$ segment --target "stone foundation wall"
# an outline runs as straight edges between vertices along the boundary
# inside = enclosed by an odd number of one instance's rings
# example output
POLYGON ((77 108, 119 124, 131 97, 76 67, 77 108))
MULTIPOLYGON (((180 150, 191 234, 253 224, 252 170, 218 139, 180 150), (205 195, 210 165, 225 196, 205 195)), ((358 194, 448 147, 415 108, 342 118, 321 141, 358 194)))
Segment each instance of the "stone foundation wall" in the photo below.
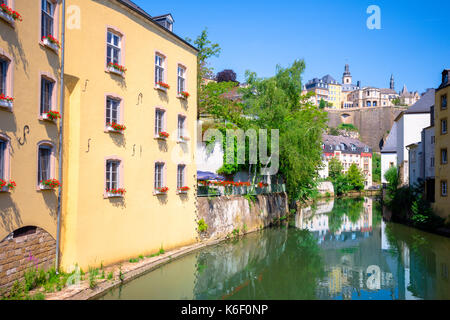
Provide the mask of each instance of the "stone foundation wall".
POLYGON ((41 228, 36 228, 36 233, 20 236, 15 238, 9 237, 0 242, 0 291, 10 287, 16 280, 21 281, 27 268, 32 266, 45 269, 46 270, 54 266, 56 242, 51 235, 41 228))
POLYGON ((198 219, 204 219, 208 227, 207 231, 202 234, 202 240, 221 239, 232 233, 236 228, 241 231, 252 232, 267 226, 276 218, 279 218, 288 214, 288 198, 286 193, 278 193, 276 194, 261 195, 255 196, 254 202, 248 200, 242 196, 225 196, 214 198, 198 198, 198 219))

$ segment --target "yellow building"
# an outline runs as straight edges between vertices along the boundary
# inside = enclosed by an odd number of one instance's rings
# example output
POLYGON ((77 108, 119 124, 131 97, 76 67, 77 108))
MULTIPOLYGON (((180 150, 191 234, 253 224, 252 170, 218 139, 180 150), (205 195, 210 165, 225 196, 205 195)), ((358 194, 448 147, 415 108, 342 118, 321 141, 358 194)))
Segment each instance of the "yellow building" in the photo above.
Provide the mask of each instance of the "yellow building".
POLYGON ((40 184, 41 180, 58 179, 58 121, 52 121, 49 116, 49 112, 58 110, 59 98, 60 56, 55 48, 45 36, 59 34, 60 4, 51 2, 51 6, 41 7, 40 1, 18 0, 1 1, 11 10, 11 14, 1 11, 0 16, 0 172, 0 213, 0 287, 10 282, 20 275, 27 266, 25 257, 31 254, 39 258, 39 265, 52 264, 47 253, 51 250, 53 257, 56 235, 57 193, 46 190, 44 186, 40 184), (23 245, 27 243, 24 239, 41 241, 42 246, 30 252, 23 245), (13 185, 12 181, 17 185, 14 189, 7 187, 13 185), (16 16, 13 11, 19 13, 20 17, 16 16))
POLYGON ((331 83, 329 84, 328 85, 329 89, 329 93, 328 100, 333 106, 334 109, 341 109, 342 105, 341 103, 342 101, 342 85, 341 85, 337 83, 335 84, 331 83))
POLYGON ((449 220, 450 218, 450 200, 448 194, 448 183, 450 180, 450 168, 448 162, 448 151, 450 147, 450 136, 448 132, 448 127, 449 111, 448 100, 450 96, 450 70, 448 69, 442 72, 442 83, 436 90, 434 113, 435 113, 435 126, 436 130, 435 137, 436 143, 435 152, 436 156, 435 173, 435 187, 436 193, 435 210, 438 215, 449 220))
MULTIPOLYGON (((58 195, 61 190, 62 200, 60 239, 60 265, 65 271, 77 264, 83 268, 105 265, 156 252, 162 247, 167 250, 197 241, 195 196, 196 176, 194 150, 197 107, 197 50, 172 32, 173 19, 170 14, 153 18, 129 0, 66 0, 63 133, 62 150, 62 178, 58 177, 59 116, 50 112, 59 110, 61 48, 57 42, 62 38, 62 2, 50 0, 10 0, 6 3, 21 14, 23 21, 8 22, 8 17, 0 16, 0 55, 5 96, 14 96, 14 104, 0 98, 0 141, 2 176, 8 183, 11 178, 18 184, 14 191, 0 193, 0 241, 13 241, 19 228, 31 226, 49 233, 54 248, 57 235, 58 195), (60 189, 51 184, 52 179, 61 180, 60 189), (39 182, 50 180, 45 186, 39 182)), ((11 264, 0 269, 12 273, 11 264)), ((56 251, 47 250, 50 257, 56 251)))

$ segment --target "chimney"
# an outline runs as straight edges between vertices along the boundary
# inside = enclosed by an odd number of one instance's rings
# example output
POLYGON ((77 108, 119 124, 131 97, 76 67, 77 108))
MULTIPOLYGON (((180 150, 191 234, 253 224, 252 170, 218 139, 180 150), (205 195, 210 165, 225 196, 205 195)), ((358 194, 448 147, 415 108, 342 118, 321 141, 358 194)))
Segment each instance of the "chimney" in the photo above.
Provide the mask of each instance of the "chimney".
POLYGON ((360 88, 361 88, 361 82, 359 81, 357 81, 357 87, 360 88))

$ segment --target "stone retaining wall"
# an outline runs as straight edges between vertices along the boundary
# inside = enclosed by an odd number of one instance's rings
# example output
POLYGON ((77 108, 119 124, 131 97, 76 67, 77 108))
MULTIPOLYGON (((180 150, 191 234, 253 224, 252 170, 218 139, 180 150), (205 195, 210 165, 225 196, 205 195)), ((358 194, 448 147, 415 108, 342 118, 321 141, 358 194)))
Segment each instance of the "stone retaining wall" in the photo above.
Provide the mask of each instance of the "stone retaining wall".
POLYGON ((27 268, 32 266, 45 269, 46 270, 54 266, 56 242, 51 235, 41 228, 37 228, 35 233, 13 238, 12 236, 8 237, 0 243, 0 291, 8 288, 17 280, 21 281, 27 268))
POLYGON ((220 239, 232 234, 233 230, 239 229, 240 232, 252 232, 268 226, 275 218, 279 218, 288 214, 288 197, 286 193, 277 193, 275 194, 257 195, 254 202, 248 200, 242 196, 225 196, 213 198, 198 198, 198 219, 204 219, 208 227, 207 231, 202 235, 202 240, 211 239, 220 239))

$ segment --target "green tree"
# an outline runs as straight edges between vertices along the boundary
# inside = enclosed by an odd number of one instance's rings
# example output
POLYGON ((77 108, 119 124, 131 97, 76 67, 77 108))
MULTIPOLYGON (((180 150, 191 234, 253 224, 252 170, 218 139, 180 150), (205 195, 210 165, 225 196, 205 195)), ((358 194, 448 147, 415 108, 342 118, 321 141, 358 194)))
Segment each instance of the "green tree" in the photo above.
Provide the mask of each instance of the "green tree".
POLYGON ((390 168, 385 172, 384 176, 387 182, 387 187, 388 193, 392 196, 396 191, 400 183, 399 179, 398 168, 394 166, 390 168))
POLYGON ((329 177, 333 180, 337 178, 338 176, 342 175, 343 168, 342 164, 337 158, 333 157, 328 163, 329 175, 329 177))
POLYGON ((350 167, 347 173, 348 181, 352 188, 352 190, 356 190, 359 191, 364 189, 364 179, 365 181, 364 175, 361 171, 357 166, 357 165, 353 163, 350 167))
POLYGON ((306 199, 315 188, 315 181, 317 177, 317 168, 321 165, 322 147, 322 134, 327 124, 327 114, 308 101, 309 95, 301 96, 302 87, 301 78, 305 68, 304 60, 294 62, 288 69, 277 66, 276 76, 269 78, 258 78, 256 74, 248 71, 246 73, 246 80, 248 87, 242 89, 243 97, 246 107, 244 111, 252 119, 250 127, 268 129, 269 137, 272 128, 279 130, 279 146, 280 172, 285 179, 288 193, 291 201, 302 200, 306 199))
POLYGON ((373 182, 380 183, 381 183, 381 155, 378 153, 373 153, 372 162, 372 170, 373 182))

